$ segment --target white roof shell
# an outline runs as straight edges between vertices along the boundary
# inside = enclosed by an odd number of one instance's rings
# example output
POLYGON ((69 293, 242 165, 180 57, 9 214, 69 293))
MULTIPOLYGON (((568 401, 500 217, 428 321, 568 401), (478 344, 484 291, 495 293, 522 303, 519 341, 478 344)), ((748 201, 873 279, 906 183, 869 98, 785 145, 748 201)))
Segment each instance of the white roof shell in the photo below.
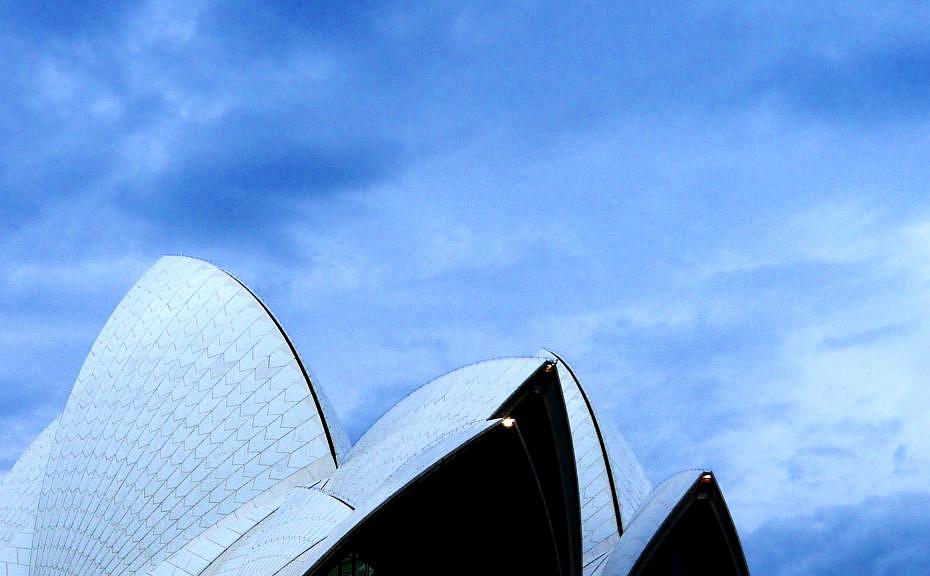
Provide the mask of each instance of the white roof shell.
POLYGON ((694 469, 677 473, 664 481, 657 486, 639 512, 632 520, 607 561, 603 576, 627 576, 649 543, 656 535, 668 516, 705 471, 694 469))
POLYGON ((499 408, 537 371, 554 362, 561 385, 572 442, 579 489, 583 575, 624 575, 663 519, 681 486, 675 478, 658 487, 643 505, 651 487, 629 447, 599 424, 589 398, 567 363, 548 351, 534 357, 497 359, 469 365, 431 381, 392 407, 352 448, 320 389, 314 387, 293 346, 267 308, 239 280, 201 260, 166 256, 136 283, 106 323, 82 368, 63 414, 40 436, 0 484, 0 576, 19 574, 46 575, 147 574, 166 576, 272 574, 301 576, 375 511, 437 463, 498 424, 499 408))
POLYGON ((616 451, 609 451, 606 430, 599 424, 593 407, 580 383, 571 369, 562 359, 553 353, 544 350, 541 355, 550 355, 559 361, 557 368, 570 424, 575 455, 581 505, 583 572, 586 576, 600 574, 607 556, 620 538, 621 530, 641 502, 640 494, 646 494, 652 489, 639 464, 625 442, 610 445, 616 451))
POLYGON ((365 502, 333 528, 324 541, 306 551, 297 559, 292 568, 298 569, 296 573, 304 573, 320 561, 327 552, 340 544, 354 529, 360 525, 389 500, 396 495, 439 462, 499 424, 501 420, 487 420, 473 422, 441 437, 410 458, 407 462, 392 473, 365 502))
POLYGON ((334 470, 339 448, 330 438, 305 373, 283 333, 261 303, 234 278, 203 261, 169 256, 160 260, 128 293, 100 333, 78 377, 55 434, 39 502, 32 553, 32 574, 134 574, 159 563, 224 517, 290 475, 322 459, 334 470))
POLYGON ((0 479, 0 575, 4 576, 28 573, 36 514, 40 493, 47 463, 58 421, 56 418, 30 445, 7 475, 0 479))
POLYGON ((419 453, 439 440, 475 423, 488 420, 501 405, 537 370, 545 363, 544 359, 531 357, 498 359, 473 364, 448 373, 419 388, 402 400, 384 415, 366 432, 349 453, 345 462, 325 486, 326 491, 353 505, 360 505, 398 469, 419 453))

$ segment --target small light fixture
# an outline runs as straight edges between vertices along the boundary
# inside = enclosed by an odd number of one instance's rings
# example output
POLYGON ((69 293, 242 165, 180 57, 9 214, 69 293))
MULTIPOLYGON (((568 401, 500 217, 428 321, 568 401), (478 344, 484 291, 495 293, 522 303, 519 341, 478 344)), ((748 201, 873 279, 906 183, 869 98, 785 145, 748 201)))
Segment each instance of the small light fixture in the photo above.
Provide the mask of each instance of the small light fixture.
POLYGON ((515 424, 516 422, 514 418, 510 417, 506 417, 502 419, 502 425, 507 428, 512 428, 515 424))
POLYGON ((713 478, 712 474, 708 473, 706 473, 701 476, 700 481, 702 483, 708 484, 713 482, 713 478))

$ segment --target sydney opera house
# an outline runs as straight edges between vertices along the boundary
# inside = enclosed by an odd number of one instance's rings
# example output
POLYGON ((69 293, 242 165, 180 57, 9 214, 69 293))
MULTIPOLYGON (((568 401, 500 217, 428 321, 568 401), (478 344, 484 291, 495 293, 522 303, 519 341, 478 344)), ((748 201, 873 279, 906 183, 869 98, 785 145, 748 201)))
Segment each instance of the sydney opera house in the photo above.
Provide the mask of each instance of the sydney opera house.
POLYGON ((713 473, 705 470, 687 470, 652 487, 624 442, 608 438, 573 370, 557 355, 496 359, 469 365, 436 378, 394 405, 353 446, 284 331, 263 303, 234 277, 201 260, 166 256, 134 285, 104 326, 79 373, 65 409, 30 446, 0 484, 0 575, 323 576, 475 574, 621 576, 633 574, 749 574, 737 534, 713 473))

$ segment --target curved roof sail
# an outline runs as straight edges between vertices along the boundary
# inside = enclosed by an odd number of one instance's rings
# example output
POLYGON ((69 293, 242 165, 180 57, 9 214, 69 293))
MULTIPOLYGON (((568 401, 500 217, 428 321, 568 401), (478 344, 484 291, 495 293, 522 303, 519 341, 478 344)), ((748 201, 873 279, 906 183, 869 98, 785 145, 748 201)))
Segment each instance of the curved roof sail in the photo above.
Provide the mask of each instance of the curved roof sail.
POLYGON ((712 473, 690 470, 652 488, 630 447, 598 419, 591 399, 568 364, 548 350, 532 357, 492 359, 456 369, 418 388, 383 415, 353 447, 276 318, 240 280, 202 260, 168 256, 158 261, 130 290, 100 332, 78 376, 65 409, 0 481, 0 576, 245 576, 320 576, 338 573, 431 573, 436 566, 469 573, 516 572, 555 576, 647 576, 670 573, 748 574, 736 531, 712 473))
POLYGON ((571 427, 581 503, 581 519, 584 555, 583 562, 585 576, 599 574, 610 552, 619 539, 625 525, 641 501, 640 494, 647 494, 651 488, 637 460, 622 438, 615 437, 599 423, 591 401, 571 367, 554 352, 542 350, 540 356, 550 356, 558 360, 558 371, 571 427))
POLYGON ((33 534, 41 488, 58 423, 57 418, 32 442, 10 471, 0 479, 0 574, 19 574, 28 571, 32 548, 33 534))
POLYGON ((657 486, 613 550, 603 572, 604 576, 639 576, 671 573, 681 566, 687 567, 687 574, 717 574, 721 576, 748 576, 749 572, 737 534, 722 494, 712 473, 705 470, 687 470, 674 475, 657 486))
POLYGON ((228 513, 299 470, 324 458, 334 470, 338 456, 329 430, 339 423, 325 420, 309 380, 293 348, 267 309, 237 280, 202 260, 165 256, 136 283, 106 323, 81 370, 60 421, 49 459, 36 522, 32 561, 34 574, 130 574, 164 559, 228 513))
POLYGON ((440 439, 474 423, 489 419, 504 402, 546 362, 542 358, 502 358, 472 364, 446 374, 424 385, 399 402, 370 427, 353 447, 344 464, 327 484, 326 491, 354 505, 362 504, 371 493, 414 455, 440 439))

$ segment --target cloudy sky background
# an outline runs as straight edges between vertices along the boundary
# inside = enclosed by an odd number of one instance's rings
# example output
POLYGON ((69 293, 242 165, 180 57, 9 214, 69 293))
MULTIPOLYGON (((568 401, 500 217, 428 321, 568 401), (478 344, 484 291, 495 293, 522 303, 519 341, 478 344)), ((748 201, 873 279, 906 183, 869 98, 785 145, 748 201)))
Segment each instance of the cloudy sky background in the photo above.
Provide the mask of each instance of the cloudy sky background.
POLYGON ((0 2, 0 418, 0 470, 5 470, 64 405, 85 353, 121 296, 161 254, 199 255, 239 275, 276 312, 354 438, 409 390, 456 366, 492 356, 530 354, 545 345, 569 358, 602 413, 626 437, 655 483, 681 468, 704 464, 717 470, 755 574, 925 574, 930 561, 930 354, 930 8, 921 3, 689 3, 688 8, 652 2, 390 3, 295 2, 263 7, 186 0, 128 3, 120 10, 98 1, 64 3, 56 9, 19 2, 0 2))

